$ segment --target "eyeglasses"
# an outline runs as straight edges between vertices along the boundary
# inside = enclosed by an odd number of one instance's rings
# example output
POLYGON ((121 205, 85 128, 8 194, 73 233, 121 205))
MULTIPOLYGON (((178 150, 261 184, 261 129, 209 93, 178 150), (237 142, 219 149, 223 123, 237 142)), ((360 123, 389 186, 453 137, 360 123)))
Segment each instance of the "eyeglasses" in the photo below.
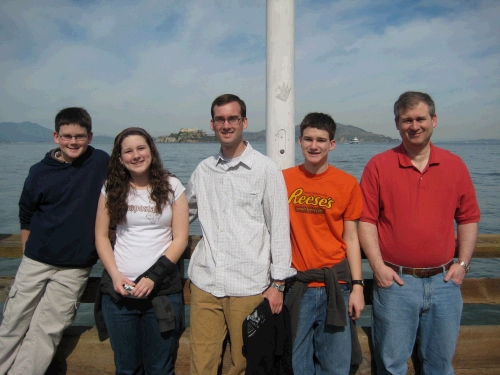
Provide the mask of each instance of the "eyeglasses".
POLYGON ((220 125, 224 125, 226 121, 231 125, 235 125, 239 123, 243 118, 244 117, 232 116, 231 116, 227 118, 227 119, 223 117, 216 117, 212 120, 215 124, 220 125))
POLYGON ((65 141, 71 141, 74 137, 76 141, 83 141, 87 139, 89 135, 79 134, 75 136, 74 136, 66 134, 58 134, 61 139, 65 141))

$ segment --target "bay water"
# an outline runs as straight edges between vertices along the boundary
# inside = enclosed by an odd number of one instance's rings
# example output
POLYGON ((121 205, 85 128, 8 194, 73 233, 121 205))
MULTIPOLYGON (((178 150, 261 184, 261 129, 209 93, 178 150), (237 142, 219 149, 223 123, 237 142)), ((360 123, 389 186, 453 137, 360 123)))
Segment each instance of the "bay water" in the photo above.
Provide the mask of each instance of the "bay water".
MULTIPOLYGON (((436 145, 449 150, 462 158, 470 171, 475 187, 481 212, 480 233, 500 233, 500 144, 437 143, 436 145)), ((41 160, 48 151, 56 147, 49 143, 19 144, 0 144, 0 233, 19 233, 18 203, 22 188, 30 166, 41 160)), ((198 163, 208 156, 217 153, 219 149, 219 143, 161 143, 157 146, 166 169, 175 174, 185 186, 198 163)), ((362 143, 360 144, 338 144, 328 157, 330 163, 360 179, 365 165, 372 156, 395 146, 397 144, 362 143)), ((462 324, 500 324, 500 305, 465 305, 462 324)), ((468 277, 498 277, 500 270, 500 258, 491 259, 474 259, 468 277)), ((93 325, 92 305, 82 304, 77 315, 74 325, 93 325)), ((14 276, 21 259, 12 259, 0 258, 0 276, 14 276)), ((368 305, 359 323, 364 326, 370 325, 370 309, 368 305)), ((202 234, 197 220, 190 226, 190 235, 202 234)), ((113 144, 93 144, 94 147, 110 153, 113 144)), ((372 278, 371 270, 367 262, 363 261, 364 278, 372 278)), ((92 276, 101 276, 102 266, 99 262, 92 271, 92 276)), ((265 143, 252 143, 253 147, 265 154, 265 143)), ((296 147, 296 165, 303 161, 300 149, 296 147)))

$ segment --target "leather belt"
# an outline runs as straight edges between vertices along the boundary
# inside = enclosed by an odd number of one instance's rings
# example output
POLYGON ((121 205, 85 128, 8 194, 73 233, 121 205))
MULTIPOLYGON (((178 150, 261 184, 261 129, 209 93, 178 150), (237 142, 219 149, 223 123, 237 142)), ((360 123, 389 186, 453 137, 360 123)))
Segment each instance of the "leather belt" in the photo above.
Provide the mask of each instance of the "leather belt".
POLYGON ((414 277, 421 278, 425 278, 433 276, 443 272, 443 267, 446 272, 450 268, 453 263, 453 259, 446 264, 442 266, 430 268, 415 268, 403 267, 384 261, 384 264, 392 269, 397 272, 401 272, 404 274, 412 275, 414 277))

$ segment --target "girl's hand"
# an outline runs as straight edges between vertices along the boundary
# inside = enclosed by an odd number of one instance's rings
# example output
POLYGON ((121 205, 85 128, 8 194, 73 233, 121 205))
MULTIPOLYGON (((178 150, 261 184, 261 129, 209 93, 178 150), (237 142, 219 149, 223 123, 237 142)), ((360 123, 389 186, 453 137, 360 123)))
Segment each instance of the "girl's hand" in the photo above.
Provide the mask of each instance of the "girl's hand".
POLYGON ((135 287, 135 283, 119 272, 118 274, 113 277, 112 278, 114 290, 119 294, 123 296, 128 296, 132 294, 130 293, 124 289, 124 284, 127 284, 133 287, 135 287))
POLYGON ((137 298, 144 298, 148 296, 152 291, 154 287, 154 282, 150 279, 146 277, 142 277, 136 285, 134 289, 130 294, 131 295, 137 298))

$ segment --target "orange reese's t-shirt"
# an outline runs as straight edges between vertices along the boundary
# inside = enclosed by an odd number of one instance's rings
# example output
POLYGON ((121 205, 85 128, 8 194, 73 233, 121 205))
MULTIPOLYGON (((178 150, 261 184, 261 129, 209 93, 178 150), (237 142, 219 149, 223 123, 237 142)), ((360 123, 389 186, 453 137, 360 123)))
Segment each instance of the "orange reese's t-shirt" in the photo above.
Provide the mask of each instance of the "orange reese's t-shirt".
MULTIPOLYGON (((283 170, 284 177, 287 187, 290 216, 292 253, 292 266, 299 271, 317 268, 332 267, 346 258, 346 245, 342 237, 344 226, 344 221, 353 221, 359 219, 362 213, 362 197, 359 185, 355 177, 334 167, 329 165, 325 172, 315 175, 307 172, 303 165, 283 170)), ((325 286, 320 282, 311 282, 310 287, 325 286)))

